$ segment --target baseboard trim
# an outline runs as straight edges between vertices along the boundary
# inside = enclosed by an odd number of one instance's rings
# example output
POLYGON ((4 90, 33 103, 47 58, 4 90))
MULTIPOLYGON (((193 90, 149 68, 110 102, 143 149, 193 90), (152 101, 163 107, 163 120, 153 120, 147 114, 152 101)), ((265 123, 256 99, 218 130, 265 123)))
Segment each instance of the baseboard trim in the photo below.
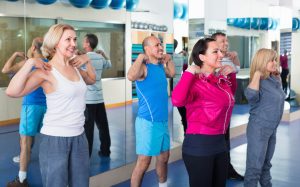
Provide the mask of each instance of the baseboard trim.
POLYGON ((11 125, 19 124, 20 120, 20 118, 16 118, 18 119, 4 120, 6 121, 0 121, 0 126, 4 126, 11 125))
POLYGON ((116 103, 110 104, 106 104, 105 106, 107 109, 112 108, 120 107, 134 103, 133 102, 133 100, 128 100, 130 101, 116 103))

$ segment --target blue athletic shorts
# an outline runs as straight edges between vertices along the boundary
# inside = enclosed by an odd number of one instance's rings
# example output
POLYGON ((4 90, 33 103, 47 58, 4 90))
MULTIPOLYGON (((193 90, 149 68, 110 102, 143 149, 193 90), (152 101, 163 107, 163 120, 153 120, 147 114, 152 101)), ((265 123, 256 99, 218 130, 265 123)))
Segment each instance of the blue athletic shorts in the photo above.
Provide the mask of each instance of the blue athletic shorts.
POLYGON ((19 131, 20 135, 30 136, 34 136, 38 133, 39 133, 43 123, 43 118, 46 111, 46 106, 40 105, 22 105, 21 115, 19 131))
POLYGON ((137 116, 135 124, 136 140, 136 152, 138 155, 153 156, 157 156, 161 154, 161 152, 169 151, 170 147, 170 138, 168 128, 168 122, 151 122, 142 118, 138 117, 137 116))

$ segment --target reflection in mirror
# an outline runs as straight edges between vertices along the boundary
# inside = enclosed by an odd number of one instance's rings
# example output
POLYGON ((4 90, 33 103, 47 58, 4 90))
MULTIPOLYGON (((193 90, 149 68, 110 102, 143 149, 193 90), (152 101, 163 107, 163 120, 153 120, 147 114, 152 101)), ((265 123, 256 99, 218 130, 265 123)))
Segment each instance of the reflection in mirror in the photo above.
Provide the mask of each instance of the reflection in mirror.
POLYGON ((18 69, 24 64, 27 53, 28 47, 26 44, 26 30, 24 16, 24 5, 22 5, 17 13, 12 14, 6 9, 12 5, 12 2, 2 1, 0 3, 0 70, 1 68, 0 77, 0 142, 1 156, 0 163, 1 167, 0 172, 0 186, 6 186, 7 182, 13 180, 18 173, 18 163, 13 162, 19 160, 18 154, 20 153, 19 148, 20 146, 18 129, 19 117, 21 109, 22 99, 20 98, 16 99, 8 97, 5 92, 7 85, 18 69))
MULTIPOLYGON (((6 6, 7 3, 1 1, 0 7, 0 49, 1 69, 8 58, 16 51, 26 51, 30 48, 32 41, 35 37, 43 37, 50 26, 56 23, 64 23, 71 24, 76 30, 78 49, 82 50, 84 37, 88 33, 94 33, 98 38, 98 44, 95 49, 103 51, 112 64, 112 68, 103 71, 102 78, 102 91, 105 104, 111 142, 110 151, 110 155, 98 154, 103 140, 99 138, 99 132, 98 128, 94 128, 94 141, 90 164, 90 175, 93 176, 111 169, 119 167, 126 163, 125 152, 125 79, 125 24, 119 23, 106 23, 90 21, 89 17, 96 17, 94 12, 88 10, 73 8, 59 3, 54 5, 45 6, 30 2, 30 3, 10 2, 9 6, 6 6), (15 16, 15 12, 25 5, 26 10, 35 10, 28 13, 32 16, 25 17, 22 15, 15 16), (67 20, 56 17, 65 17, 67 14, 57 11, 55 15, 50 13, 63 8, 68 9, 69 15, 73 15, 72 20, 67 20), (42 19, 35 11, 46 8, 49 11, 45 12, 42 19), (12 12, 12 16, 1 13, 3 7, 9 8, 3 13, 12 12)), ((5 143, 10 142, 9 150, 5 149, 6 153, 0 163, 5 169, 0 171, 0 186, 4 186, 18 175, 19 168, 13 162, 18 161, 16 156, 20 154, 19 143, 19 122, 22 99, 17 99, 6 97, 5 90, 9 80, 9 76, 1 73, 0 78, 0 99, 1 103, 0 114, 0 148, 4 151, 5 143)), ((41 187, 41 182, 38 156, 40 139, 38 134, 35 139, 31 153, 30 166, 27 175, 30 183, 41 187)))

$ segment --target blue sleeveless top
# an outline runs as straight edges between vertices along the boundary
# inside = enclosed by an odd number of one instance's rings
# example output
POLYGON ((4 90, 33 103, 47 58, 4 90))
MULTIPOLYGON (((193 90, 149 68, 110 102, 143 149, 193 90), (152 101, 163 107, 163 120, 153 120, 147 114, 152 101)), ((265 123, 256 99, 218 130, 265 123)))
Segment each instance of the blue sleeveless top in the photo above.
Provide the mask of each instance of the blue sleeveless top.
POLYGON ((145 119, 152 122, 168 122, 168 103, 167 82, 166 75, 162 64, 156 64, 146 64, 147 70, 147 75, 145 79, 141 81, 136 81, 136 85, 137 95, 139 100, 138 117, 145 119))
MULTIPOLYGON (((43 89, 40 87, 38 88, 32 92, 27 95, 23 97, 23 101, 22 105, 41 105, 46 106, 46 99, 43 89)), ((41 59, 45 62, 48 62, 48 60, 46 59, 41 59)), ((35 70, 37 68, 33 67, 31 71, 35 70)))

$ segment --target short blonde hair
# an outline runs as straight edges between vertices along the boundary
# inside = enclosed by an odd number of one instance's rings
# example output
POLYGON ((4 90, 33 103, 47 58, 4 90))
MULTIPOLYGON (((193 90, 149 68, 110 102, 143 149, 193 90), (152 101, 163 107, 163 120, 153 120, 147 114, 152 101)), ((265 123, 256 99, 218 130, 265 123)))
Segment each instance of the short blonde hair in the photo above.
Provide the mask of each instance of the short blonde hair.
MULTIPOLYGON (((250 79, 251 81, 256 71, 260 71, 262 74, 262 76, 264 79, 268 77, 270 74, 267 70, 267 66, 268 62, 276 60, 275 61, 279 60, 276 58, 278 57, 277 52, 271 49, 261 48, 263 49, 259 49, 255 54, 252 60, 251 66, 250 69, 250 79)), ((277 62, 277 66, 278 66, 278 62, 277 62)))
POLYGON ((42 52, 44 57, 50 60, 54 55, 56 51, 55 52, 55 48, 63 34, 65 30, 73 30, 75 29, 71 26, 67 24, 57 24, 51 26, 48 31, 45 35, 44 37, 44 41, 42 47, 41 46, 42 52))

